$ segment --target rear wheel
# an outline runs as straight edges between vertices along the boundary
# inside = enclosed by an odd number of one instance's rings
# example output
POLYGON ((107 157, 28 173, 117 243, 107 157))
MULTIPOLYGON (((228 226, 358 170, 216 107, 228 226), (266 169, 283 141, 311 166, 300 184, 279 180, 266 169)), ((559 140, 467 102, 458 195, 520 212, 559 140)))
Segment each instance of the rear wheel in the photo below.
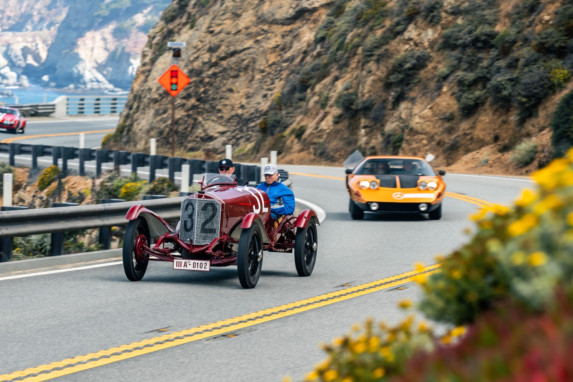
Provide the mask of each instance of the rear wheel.
POLYGON ((299 228, 297 231, 295 245, 295 263, 298 275, 303 277, 310 276, 314 268, 317 256, 317 250, 318 242, 316 222, 313 218, 305 228, 299 228))
POLYGON ((242 287, 246 289, 250 289, 255 287, 261 275, 263 256, 263 252, 262 237, 259 226, 255 224, 249 228, 242 230, 239 242, 237 264, 239 279, 242 287))
POLYGON ((437 220, 441 219, 442 215, 442 205, 440 204, 437 209, 434 210, 429 212, 429 218, 433 220, 437 220))
POLYGON ((149 230, 146 222, 141 216, 135 220, 130 221, 127 226, 123 244, 123 264, 125 273, 128 279, 132 281, 138 281, 142 279, 146 271, 148 265, 149 259, 148 255, 143 250, 144 246, 148 247, 150 242, 149 230))
POLYGON ((349 211, 350 215, 353 220, 359 220, 363 219, 364 215, 364 211, 357 206, 355 202, 351 199, 349 201, 349 211))

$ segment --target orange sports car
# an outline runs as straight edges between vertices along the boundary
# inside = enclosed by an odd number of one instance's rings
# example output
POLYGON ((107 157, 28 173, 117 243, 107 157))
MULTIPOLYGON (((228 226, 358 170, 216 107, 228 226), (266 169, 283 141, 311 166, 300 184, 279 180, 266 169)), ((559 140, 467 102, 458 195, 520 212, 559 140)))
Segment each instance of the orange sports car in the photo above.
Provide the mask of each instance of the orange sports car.
POLYGON ((401 212, 423 214, 428 214, 430 219, 437 220, 442 217, 442 201, 445 195, 446 185, 442 178, 446 172, 442 170, 436 171, 426 160, 417 157, 395 156, 370 156, 365 158, 352 169, 346 168, 346 186, 350 197, 349 204, 349 212, 352 219, 362 219, 365 213, 396 213, 401 212))

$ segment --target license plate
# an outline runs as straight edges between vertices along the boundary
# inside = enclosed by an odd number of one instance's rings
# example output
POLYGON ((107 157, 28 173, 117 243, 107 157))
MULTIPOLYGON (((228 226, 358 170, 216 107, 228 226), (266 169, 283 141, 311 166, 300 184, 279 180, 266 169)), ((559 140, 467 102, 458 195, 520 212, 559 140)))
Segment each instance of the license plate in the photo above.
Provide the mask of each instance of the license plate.
POLYGON ((206 260, 195 260, 183 259, 181 260, 174 260, 173 265, 173 269, 178 270, 201 271, 207 272, 210 271, 210 262, 206 260))

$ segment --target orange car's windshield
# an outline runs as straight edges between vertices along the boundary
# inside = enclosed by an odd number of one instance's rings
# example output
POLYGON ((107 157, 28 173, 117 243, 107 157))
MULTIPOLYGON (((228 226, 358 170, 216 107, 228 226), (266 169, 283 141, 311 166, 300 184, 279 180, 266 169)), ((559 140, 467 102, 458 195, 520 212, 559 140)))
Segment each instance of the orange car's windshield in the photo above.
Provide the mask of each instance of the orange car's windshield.
POLYGON ((354 175, 373 175, 377 176, 386 175, 403 175, 426 176, 436 176, 436 174, 430 165, 424 161, 415 159, 372 159, 365 162, 355 171, 354 175))

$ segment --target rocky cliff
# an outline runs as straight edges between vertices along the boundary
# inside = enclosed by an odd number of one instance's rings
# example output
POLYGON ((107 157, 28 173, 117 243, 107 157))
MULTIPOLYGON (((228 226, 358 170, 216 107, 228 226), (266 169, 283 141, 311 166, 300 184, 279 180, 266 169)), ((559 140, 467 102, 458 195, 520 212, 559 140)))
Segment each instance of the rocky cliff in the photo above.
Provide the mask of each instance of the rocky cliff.
POLYGON ((546 163, 553 154, 550 125, 557 103, 573 88, 569 79, 573 64, 573 2, 554 0, 336 0, 175 0, 164 12, 159 23, 151 30, 125 111, 115 134, 105 140, 103 145, 135 151, 147 149, 149 137, 157 137, 161 150, 169 154, 172 97, 158 84, 158 78, 174 63, 167 41, 181 41, 187 43, 177 64, 192 80, 174 99, 178 155, 207 158, 223 156, 225 144, 232 144, 236 160, 255 160, 277 149, 280 162, 340 164, 355 148, 366 154, 435 154, 437 166, 450 166, 463 160, 486 173, 489 167, 525 173, 546 163), (523 150, 530 158, 524 161, 514 160, 523 150))
POLYGON ((127 0, 0 0, 0 7, 3 11, 3 16, 0 22, 0 83, 6 86, 26 86, 31 81, 44 86, 63 88, 129 89, 139 63, 141 51, 147 40, 147 32, 157 21, 162 10, 169 4, 168 0, 157 1, 145 0, 134 2, 127 0))

